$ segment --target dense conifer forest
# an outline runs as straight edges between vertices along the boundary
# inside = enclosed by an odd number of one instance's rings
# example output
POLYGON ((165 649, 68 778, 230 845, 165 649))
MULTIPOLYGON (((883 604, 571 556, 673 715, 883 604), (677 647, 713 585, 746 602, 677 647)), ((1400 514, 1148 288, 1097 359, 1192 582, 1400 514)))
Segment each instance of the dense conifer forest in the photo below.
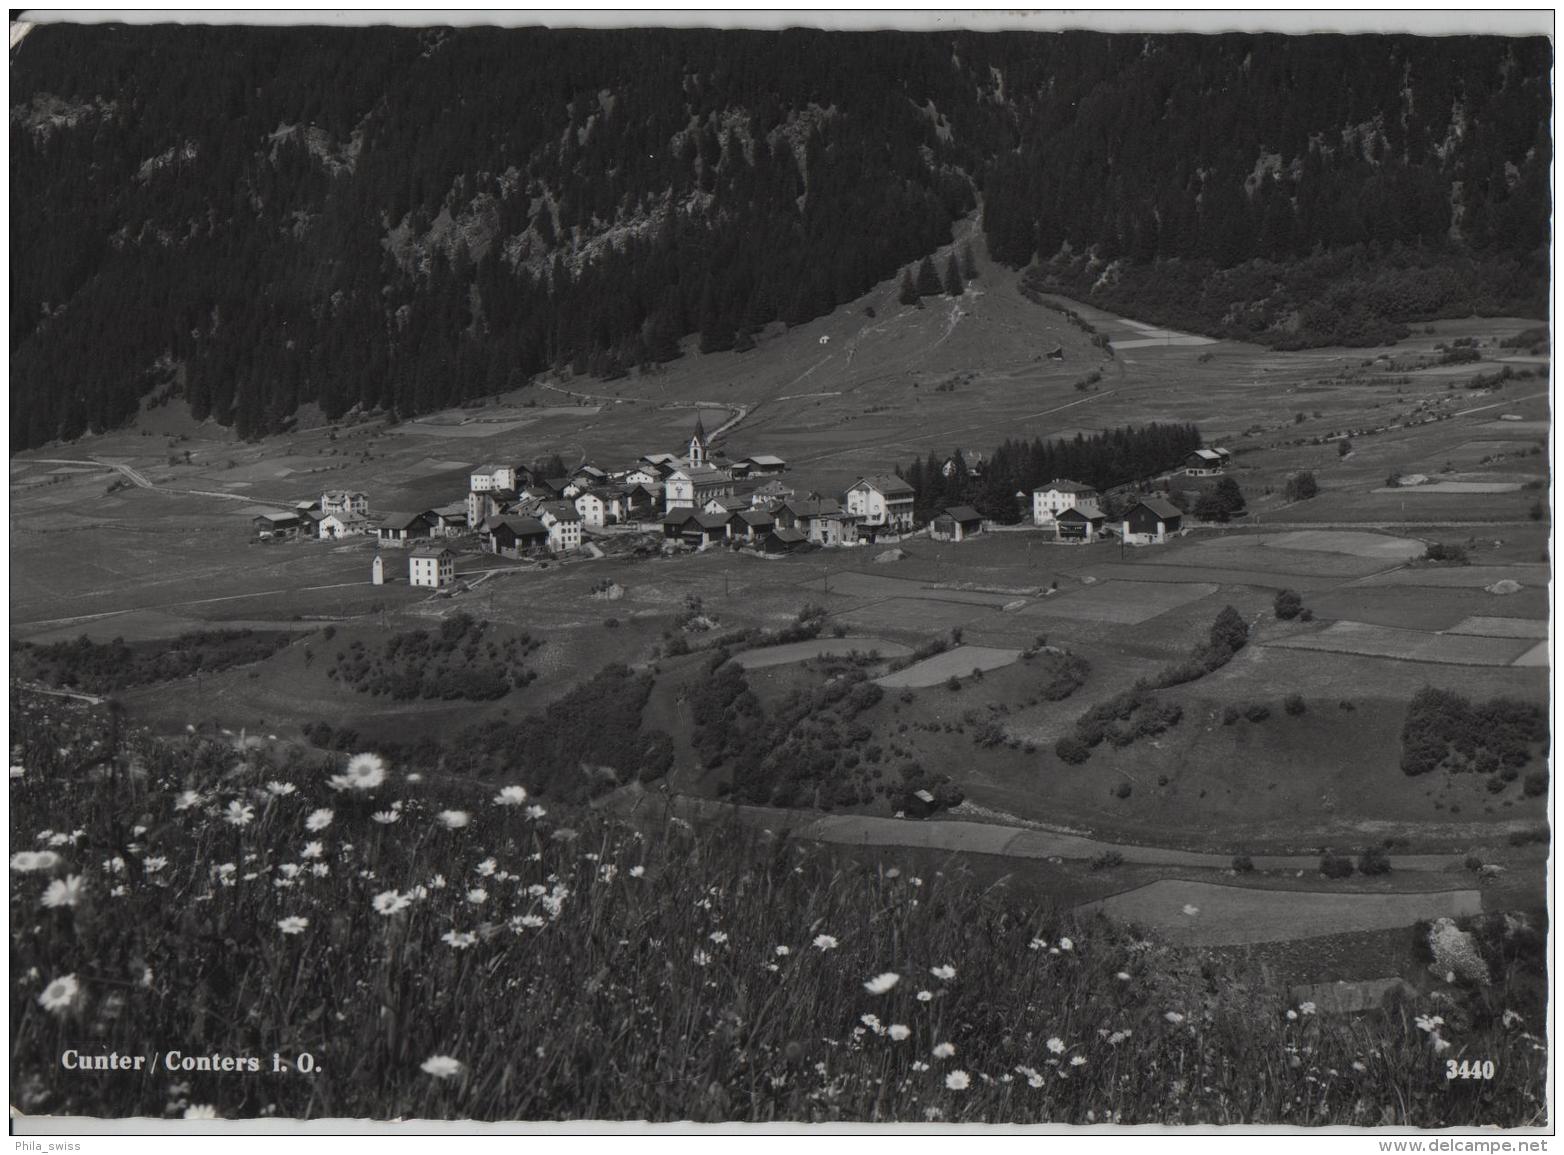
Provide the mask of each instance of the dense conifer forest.
POLYGON ((612 378, 696 350, 748 349, 764 325, 813 319, 911 267, 952 238, 952 222, 979 209, 989 255, 1047 287, 1146 316, 1283 345, 1383 338, 1407 319, 1482 311, 1545 315, 1549 207, 1551 47, 1544 39, 1047 34, 343 29, 41 25, 14 51, 11 75, 11 448, 117 427, 146 402, 182 404, 249 437, 285 429, 307 402, 332 418, 358 406, 409 415, 518 387, 548 369, 612 378))

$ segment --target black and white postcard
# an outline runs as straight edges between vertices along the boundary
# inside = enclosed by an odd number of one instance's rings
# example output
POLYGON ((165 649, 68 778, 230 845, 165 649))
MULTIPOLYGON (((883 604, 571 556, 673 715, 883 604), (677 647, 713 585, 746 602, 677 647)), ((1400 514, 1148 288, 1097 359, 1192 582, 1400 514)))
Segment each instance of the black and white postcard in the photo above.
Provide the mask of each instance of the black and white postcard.
POLYGON ((1165 1131, 1550 1134, 1552 23, 1546 11, 1367 18, 1252 14, 763 13, 382 15, 12 15, 10 59, 10 1094, 13 1136, 263 1132, 301 1124, 545 1130, 552 1125, 938 1133, 977 1124, 1035 1128, 1051 1142, 1165 1131))

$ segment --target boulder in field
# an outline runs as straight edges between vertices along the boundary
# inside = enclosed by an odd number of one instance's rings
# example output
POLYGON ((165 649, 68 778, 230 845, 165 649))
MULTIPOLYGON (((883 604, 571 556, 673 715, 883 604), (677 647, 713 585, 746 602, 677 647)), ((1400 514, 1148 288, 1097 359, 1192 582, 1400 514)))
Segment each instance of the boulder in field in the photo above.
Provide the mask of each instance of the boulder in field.
POLYGON ((905 551, 899 548, 893 548, 881 552, 874 557, 874 562, 878 564, 894 563, 905 558, 905 551))
POLYGON ((1495 595, 1502 596, 1516 594, 1523 588, 1519 583, 1511 579, 1502 579, 1490 585, 1485 587, 1486 592, 1495 595))

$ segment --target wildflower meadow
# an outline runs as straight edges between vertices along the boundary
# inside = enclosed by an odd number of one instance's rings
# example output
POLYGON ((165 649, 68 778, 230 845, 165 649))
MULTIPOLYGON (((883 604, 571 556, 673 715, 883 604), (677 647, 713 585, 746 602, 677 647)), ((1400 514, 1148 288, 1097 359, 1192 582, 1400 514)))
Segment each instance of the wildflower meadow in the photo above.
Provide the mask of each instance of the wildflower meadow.
POLYGON ((1502 979, 1476 995, 1429 997, 1366 1017, 1329 1017, 1264 980, 1108 922, 1025 906, 952 861, 922 869, 891 854, 846 855, 760 832, 696 827, 646 804, 627 821, 538 798, 523 766, 501 781, 456 780, 368 753, 321 762, 277 744, 196 735, 147 743, 115 769, 74 777, 11 770, 12 1104, 28 1114, 223 1118, 294 1117, 1071 1123, 1076 1124, 1543 1125, 1543 1007, 1508 1004, 1502 979), (1447 1079, 1449 1059, 1491 1063, 1492 1078, 1447 1079))

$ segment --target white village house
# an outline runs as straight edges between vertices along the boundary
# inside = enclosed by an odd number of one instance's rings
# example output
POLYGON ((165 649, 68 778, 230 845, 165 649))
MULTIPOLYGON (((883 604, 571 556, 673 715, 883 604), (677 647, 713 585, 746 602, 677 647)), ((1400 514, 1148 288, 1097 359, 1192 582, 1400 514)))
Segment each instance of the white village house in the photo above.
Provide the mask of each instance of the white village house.
POLYGON ((915 492, 910 484, 895 475, 860 478, 845 494, 846 511, 861 518, 860 531, 867 531, 871 539, 876 531, 893 535, 905 534, 913 530, 915 492))
POLYGON ((320 511, 325 514, 344 513, 367 515, 369 511, 367 495, 359 491, 325 491, 320 500, 320 511))
POLYGON ((1057 479, 1033 490, 1033 521, 1036 526, 1051 526, 1058 514, 1067 509, 1083 504, 1100 505, 1100 494, 1092 487, 1073 481, 1057 479))
POLYGON ((409 556, 409 583, 414 587, 442 588, 454 582, 454 553, 448 548, 440 546, 422 546, 412 550, 409 556))

